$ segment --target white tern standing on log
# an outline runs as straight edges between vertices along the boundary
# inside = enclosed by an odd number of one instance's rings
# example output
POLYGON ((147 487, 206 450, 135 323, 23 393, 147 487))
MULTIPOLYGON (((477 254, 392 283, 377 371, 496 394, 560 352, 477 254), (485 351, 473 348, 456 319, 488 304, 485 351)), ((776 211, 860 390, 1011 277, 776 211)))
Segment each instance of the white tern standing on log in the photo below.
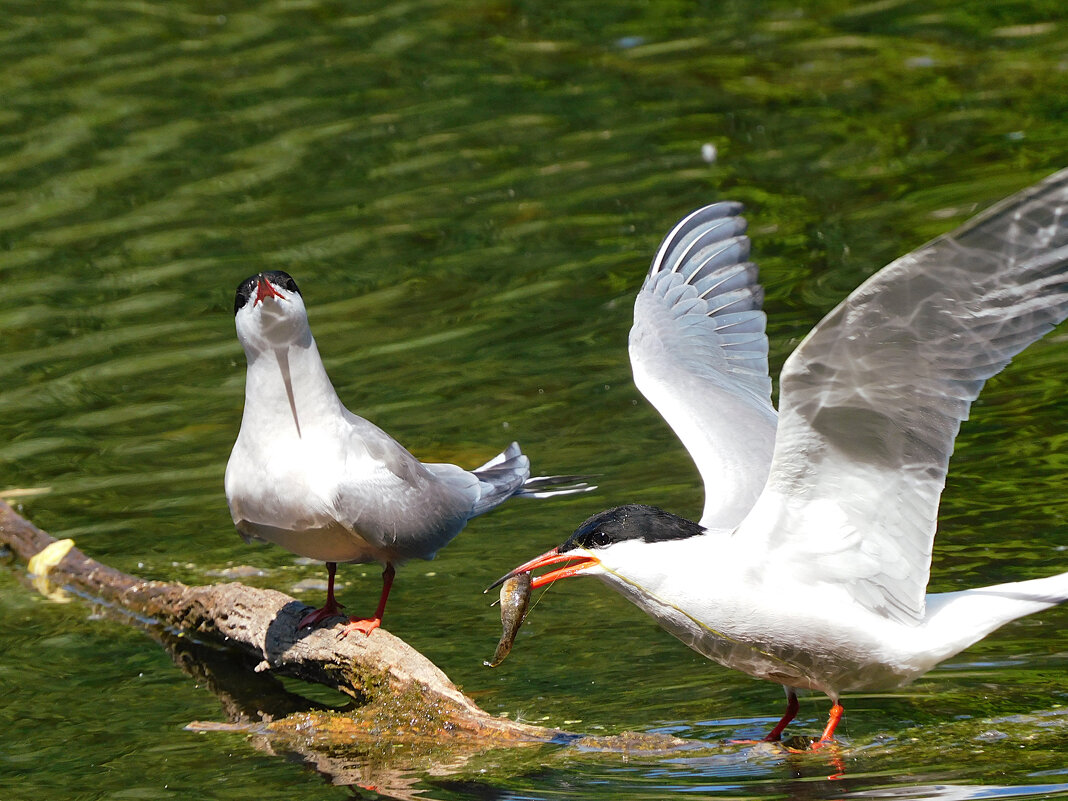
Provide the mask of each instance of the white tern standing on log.
POLYGON ((1002 202, 962 226, 886 266, 862 284, 815 327, 786 361, 780 376, 779 414, 772 407, 762 296, 739 203, 722 202, 699 209, 680 221, 662 242, 636 300, 629 347, 635 382, 680 437, 701 474, 707 498, 698 523, 649 506, 625 505, 592 516, 562 544, 507 575, 559 565, 534 579, 534 587, 574 575, 597 575, 699 653, 730 667, 785 686, 788 711, 765 739, 776 741, 797 710, 797 687, 824 692, 834 705, 818 746, 833 739, 843 692, 899 687, 1013 619, 1049 608, 1068 598, 1068 573, 958 592, 926 594, 939 502, 955 437, 982 385, 1017 354, 1068 316, 1068 174, 1067 169, 1002 202))
POLYGON ((237 333, 247 359, 245 401, 240 429, 225 472, 225 494, 236 527, 244 538, 272 542, 298 555, 326 562, 329 580, 326 604, 300 621, 303 628, 340 613, 333 591, 337 562, 379 562, 384 566, 382 591, 376 612, 369 618, 351 618, 339 637, 357 629, 368 634, 380 625, 397 564, 413 558, 430 559, 459 533, 470 518, 488 511, 514 496, 544 497, 594 489, 575 476, 530 477, 529 460, 515 443, 480 467, 470 471, 451 464, 423 464, 380 428, 347 410, 338 397, 324 367, 312 335, 302 295, 292 276, 275 270, 250 277, 238 286, 234 307, 237 333))

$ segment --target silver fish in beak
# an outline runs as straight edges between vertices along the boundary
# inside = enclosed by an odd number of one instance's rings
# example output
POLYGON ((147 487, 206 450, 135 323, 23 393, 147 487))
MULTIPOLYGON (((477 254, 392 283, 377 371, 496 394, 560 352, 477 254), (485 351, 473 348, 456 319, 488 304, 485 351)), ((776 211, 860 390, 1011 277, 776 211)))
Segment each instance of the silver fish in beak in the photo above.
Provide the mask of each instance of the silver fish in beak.
POLYGON ((528 571, 506 578, 501 585, 500 595, 502 634, 492 659, 484 664, 489 667, 495 667, 502 663, 510 652, 513 642, 526 615, 532 590, 532 576, 528 571))

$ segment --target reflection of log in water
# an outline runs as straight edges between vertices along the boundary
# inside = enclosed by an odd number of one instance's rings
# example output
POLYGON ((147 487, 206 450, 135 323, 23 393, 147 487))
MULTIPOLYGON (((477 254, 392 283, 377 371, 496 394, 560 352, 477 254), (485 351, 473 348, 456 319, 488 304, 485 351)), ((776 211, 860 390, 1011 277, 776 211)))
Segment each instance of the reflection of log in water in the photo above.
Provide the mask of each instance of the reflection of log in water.
MULTIPOLYGON (((101 564, 72 547, 50 570, 46 580, 104 605, 116 617, 145 629, 170 652, 176 663, 219 697, 230 724, 191 724, 195 730, 227 729, 250 732, 258 746, 276 753, 295 754, 337 783, 380 783, 389 776, 407 786, 414 772, 434 775, 459 769, 472 754, 500 747, 577 741, 577 735, 491 716, 471 701, 429 660, 383 628, 366 637, 351 636, 339 641, 331 629, 296 630, 307 606, 284 594, 233 583, 203 586, 147 581, 101 564), (287 676, 337 689, 353 700, 342 710, 333 710, 288 691, 275 676, 287 676)), ((0 541, 26 562, 56 541, 0 501, 0 541)), ((585 747, 645 751, 676 747, 682 742, 668 737, 634 735, 621 738, 582 738, 585 747)), ((46 592, 45 580, 38 577, 34 586, 46 592)))

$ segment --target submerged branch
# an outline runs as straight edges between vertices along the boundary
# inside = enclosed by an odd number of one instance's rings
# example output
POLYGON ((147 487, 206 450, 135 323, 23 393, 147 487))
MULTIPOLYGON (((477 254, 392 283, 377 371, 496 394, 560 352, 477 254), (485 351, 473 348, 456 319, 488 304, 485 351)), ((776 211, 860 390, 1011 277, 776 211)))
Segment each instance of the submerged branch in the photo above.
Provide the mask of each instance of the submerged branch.
MULTIPOLYGON (((593 739, 489 715, 460 691, 436 665, 400 639, 380 628, 370 636, 351 636, 338 640, 333 629, 296 629, 308 607, 283 593, 231 583, 202 586, 145 580, 104 565, 73 547, 33 583, 45 593, 57 587, 75 592, 146 630, 166 648, 176 663, 219 696, 231 724, 192 724, 196 730, 227 728, 249 731, 306 756, 315 765, 336 755, 339 744, 357 753, 371 746, 404 744, 417 749, 451 749, 451 753, 523 744, 577 742, 594 749, 645 751, 675 748, 683 742, 669 737, 636 735, 593 739), (337 689, 354 700, 344 711, 330 710, 287 691, 274 676, 287 676, 337 689)), ((0 541, 26 562, 57 541, 0 501, 0 541)))
MULTIPOLYGON (((266 671, 324 685, 351 696, 365 713, 365 723, 383 735, 383 711, 401 712, 397 704, 404 705, 401 737, 440 736, 442 732, 494 739, 552 740, 561 732, 492 716, 466 697, 439 668, 403 641, 381 628, 368 637, 351 636, 338 640, 333 630, 322 628, 297 630, 297 624, 309 608, 281 592, 254 588, 237 583, 191 586, 175 582, 148 581, 104 565, 72 547, 48 572, 46 580, 123 610, 151 628, 171 629, 201 639, 219 642, 252 658, 256 672, 266 671)), ((10 506, 0 500, 0 541, 26 562, 57 540, 18 515, 10 506)))

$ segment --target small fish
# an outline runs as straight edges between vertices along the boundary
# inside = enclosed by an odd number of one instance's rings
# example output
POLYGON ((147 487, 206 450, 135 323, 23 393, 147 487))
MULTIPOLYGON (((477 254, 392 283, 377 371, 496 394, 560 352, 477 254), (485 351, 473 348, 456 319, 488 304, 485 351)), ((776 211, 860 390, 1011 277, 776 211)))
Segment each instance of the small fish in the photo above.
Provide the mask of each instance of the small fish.
POLYGON ((503 631, 492 660, 484 663, 487 667, 495 667, 502 663, 510 652, 514 640, 525 617, 531 593, 531 584, 532 578, 530 573, 521 573, 508 579, 502 584, 500 592, 501 616, 503 631))

